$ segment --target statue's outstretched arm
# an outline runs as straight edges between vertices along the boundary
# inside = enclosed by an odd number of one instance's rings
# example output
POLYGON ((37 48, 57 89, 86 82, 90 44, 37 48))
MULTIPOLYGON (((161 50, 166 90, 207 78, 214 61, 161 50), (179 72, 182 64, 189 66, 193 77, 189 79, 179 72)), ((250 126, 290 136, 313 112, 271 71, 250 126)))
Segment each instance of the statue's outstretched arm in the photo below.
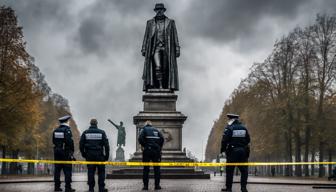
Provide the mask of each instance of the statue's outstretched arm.
POLYGON ((108 119, 108 121, 112 124, 118 129, 118 127, 112 120, 108 119))

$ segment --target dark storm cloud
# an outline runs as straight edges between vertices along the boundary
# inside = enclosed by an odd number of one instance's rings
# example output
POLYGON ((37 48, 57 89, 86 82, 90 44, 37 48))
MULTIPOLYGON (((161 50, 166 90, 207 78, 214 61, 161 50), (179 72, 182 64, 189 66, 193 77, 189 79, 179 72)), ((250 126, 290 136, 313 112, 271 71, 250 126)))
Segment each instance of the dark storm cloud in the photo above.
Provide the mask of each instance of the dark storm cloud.
POLYGON ((104 47, 103 44, 107 41, 103 38, 105 38, 107 34, 104 28, 104 22, 105 22, 103 18, 95 19, 91 17, 82 22, 78 30, 78 36, 75 36, 77 42, 79 43, 80 47, 84 53, 100 52, 104 51, 104 47))
POLYGON ((148 7, 144 1, 134 1, 132 0, 118 1, 100 0, 102 1, 97 1, 82 11, 79 15, 82 19, 79 24, 78 33, 74 35, 74 39, 77 44, 83 53, 89 53, 96 54, 100 56, 106 56, 107 52, 112 51, 122 51, 126 50, 131 46, 140 46, 141 38, 143 31, 144 31, 143 26, 146 22, 140 23, 136 21, 140 18, 139 17, 143 18, 148 7))
POLYGON ((298 11, 302 4, 309 3, 309 0, 252 0, 214 0, 212 1, 196 1, 192 2, 188 12, 186 14, 186 23, 190 23, 188 30, 188 32, 203 37, 211 39, 218 42, 228 41, 232 41, 243 38, 249 38, 254 35, 254 33, 260 22, 265 18, 282 18, 287 20, 296 18, 298 11))
POLYGON ((122 1, 114 1, 114 5, 115 5, 120 14, 125 15, 133 15, 131 16, 138 15, 139 13, 143 14, 145 10, 151 10, 151 5, 153 8, 154 1, 152 2, 144 0, 135 0, 137 1, 131 0, 124 0, 122 1))
POLYGON ((25 31, 33 31, 37 32, 40 30, 44 30, 44 27, 52 27, 55 31, 61 30, 65 27, 68 27, 70 23, 69 20, 70 16, 69 12, 71 8, 71 4, 70 1, 66 0, 49 1, 45 0, 4 0, 3 2, 4 4, 12 7, 16 12, 19 17, 19 21, 25 21, 22 22, 25 31))

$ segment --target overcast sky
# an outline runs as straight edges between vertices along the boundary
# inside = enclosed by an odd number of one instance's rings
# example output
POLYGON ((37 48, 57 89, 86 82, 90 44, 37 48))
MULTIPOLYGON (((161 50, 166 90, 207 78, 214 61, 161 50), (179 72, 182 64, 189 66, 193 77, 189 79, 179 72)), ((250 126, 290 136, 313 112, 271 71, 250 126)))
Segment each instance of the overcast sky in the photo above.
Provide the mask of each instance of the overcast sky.
POLYGON ((117 132, 107 121, 108 117, 116 122, 124 121, 127 133, 126 148, 126 158, 135 151, 135 127, 133 123, 133 116, 143 109, 142 98, 142 82, 141 78, 144 60, 140 52, 146 21, 154 16, 153 8, 156 2, 163 2, 167 8, 166 15, 175 20, 181 47, 181 56, 178 60, 180 87, 177 109, 189 117, 183 126, 183 146, 192 151, 199 159, 202 155, 213 121, 218 118, 224 103, 242 79, 246 77, 251 66, 255 62, 262 62, 271 51, 274 42, 297 26, 305 26, 314 22, 317 13, 336 13, 336 1, 332 0, 171 0, 155 1, 151 0, 0 0, 0 4, 11 6, 16 12, 23 29, 28 51, 35 59, 36 64, 46 76, 46 79, 53 91, 62 95, 68 99, 75 119, 81 131, 87 128, 90 118, 94 117, 98 119, 100 127, 106 131, 113 147, 111 153, 115 156, 117 132))

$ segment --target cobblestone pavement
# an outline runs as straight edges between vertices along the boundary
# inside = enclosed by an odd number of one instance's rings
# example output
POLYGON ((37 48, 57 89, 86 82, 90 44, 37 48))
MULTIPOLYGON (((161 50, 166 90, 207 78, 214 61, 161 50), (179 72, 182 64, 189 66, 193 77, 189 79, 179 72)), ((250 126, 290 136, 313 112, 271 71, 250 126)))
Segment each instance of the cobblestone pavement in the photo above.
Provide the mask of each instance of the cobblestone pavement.
MULTIPOLYGON (((220 191, 224 184, 224 180, 217 177, 210 180, 162 180, 161 184, 162 188, 161 192, 192 192, 196 191, 207 192, 213 192, 220 191)), ((270 185, 250 184, 248 186, 249 192, 302 192, 335 192, 335 189, 313 189, 312 186, 299 186, 277 185, 270 185)), ((49 182, 42 183, 31 183, 9 184, 0 184, 0 191, 17 192, 31 192, 29 191, 40 192, 53 191, 53 183, 49 182)), ((106 187, 109 191, 124 192, 132 192, 141 191, 142 185, 142 180, 106 180, 106 187)), ((85 181, 79 181, 77 182, 73 182, 73 188, 80 192, 87 191, 88 187, 85 181)), ((234 184, 233 191, 239 192, 240 188, 239 184, 234 184)), ((151 179, 150 186, 150 191, 154 191, 153 186, 153 182, 151 179)))

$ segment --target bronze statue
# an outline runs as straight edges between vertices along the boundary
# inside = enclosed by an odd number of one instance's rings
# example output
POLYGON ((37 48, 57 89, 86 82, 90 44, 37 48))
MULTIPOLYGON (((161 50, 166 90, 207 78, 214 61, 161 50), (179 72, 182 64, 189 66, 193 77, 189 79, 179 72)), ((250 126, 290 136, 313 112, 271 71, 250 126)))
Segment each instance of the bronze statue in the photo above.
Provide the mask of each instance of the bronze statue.
POLYGON ((163 3, 159 3, 155 5, 154 11, 156 12, 156 16, 152 19, 148 20, 147 23, 144 38, 141 52, 145 59, 144 66, 143 75, 142 79, 144 80, 143 90, 146 91, 149 89, 169 89, 174 91, 179 89, 178 72, 176 58, 180 56, 180 48, 177 35, 177 32, 174 20, 170 19, 163 14, 166 10, 163 3))
POLYGON ((123 127, 123 123, 124 122, 120 121, 120 125, 115 124, 112 120, 108 119, 109 122, 115 126, 118 131, 117 145, 118 147, 125 146, 125 138, 126 136, 125 127, 123 127))

